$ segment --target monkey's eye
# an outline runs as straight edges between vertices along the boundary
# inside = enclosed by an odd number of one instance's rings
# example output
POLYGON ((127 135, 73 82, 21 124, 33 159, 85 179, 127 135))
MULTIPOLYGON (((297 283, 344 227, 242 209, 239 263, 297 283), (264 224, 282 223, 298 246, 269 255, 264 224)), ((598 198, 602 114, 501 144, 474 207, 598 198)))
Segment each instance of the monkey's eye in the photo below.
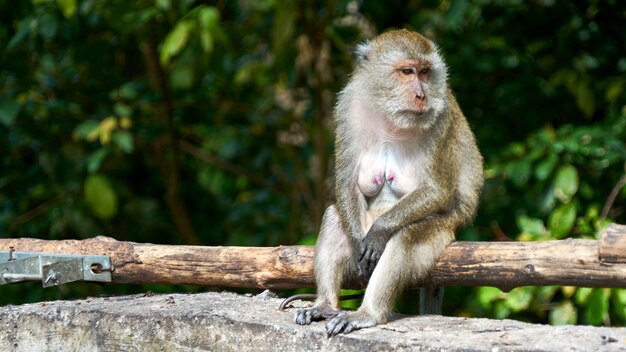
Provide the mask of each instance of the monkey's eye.
POLYGON ((415 70, 413 67, 404 67, 399 70, 405 75, 410 75, 415 74, 416 71, 415 70))
POLYGON ((423 67, 419 70, 419 74, 424 75, 428 75, 431 71, 430 67, 423 67))

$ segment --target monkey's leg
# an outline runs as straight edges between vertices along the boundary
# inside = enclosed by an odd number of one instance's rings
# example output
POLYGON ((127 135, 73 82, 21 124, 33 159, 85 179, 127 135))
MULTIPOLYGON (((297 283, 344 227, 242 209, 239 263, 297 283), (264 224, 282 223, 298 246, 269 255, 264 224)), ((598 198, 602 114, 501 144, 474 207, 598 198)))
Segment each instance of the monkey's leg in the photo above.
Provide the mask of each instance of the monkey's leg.
POLYGON ((315 270, 317 290, 317 299, 313 307, 308 309, 300 309, 296 311, 294 320, 297 324, 304 325, 309 324, 313 321, 325 319, 336 316, 339 312, 339 293, 345 272, 352 270, 350 265, 351 249, 348 239, 342 229, 338 212, 334 205, 327 208, 324 214, 320 231, 316 244, 315 255, 315 270))
POLYGON ((389 240, 368 284, 362 305, 356 312, 342 313, 328 322, 326 328, 328 337, 343 333, 348 333, 354 330, 373 326, 387 322, 393 310, 398 293, 407 285, 419 281, 425 277, 445 247, 453 237, 453 233, 448 231, 422 227, 416 234, 413 229, 400 231, 389 240), (421 238, 411 238, 410 231, 421 238), (430 233, 419 233, 426 230, 430 233))
POLYGON ((389 240, 377 265, 373 272, 367 287, 362 305, 357 311, 343 313, 329 321, 326 325, 326 329, 328 337, 343 333, 348 333, 354 330, 374 326, 378 324, 386 322, 389 314, 392 310, 398 293, 402 288, 405 274, 408 266, 406 245, 403 244, 400 234, 398 234, 389 240))

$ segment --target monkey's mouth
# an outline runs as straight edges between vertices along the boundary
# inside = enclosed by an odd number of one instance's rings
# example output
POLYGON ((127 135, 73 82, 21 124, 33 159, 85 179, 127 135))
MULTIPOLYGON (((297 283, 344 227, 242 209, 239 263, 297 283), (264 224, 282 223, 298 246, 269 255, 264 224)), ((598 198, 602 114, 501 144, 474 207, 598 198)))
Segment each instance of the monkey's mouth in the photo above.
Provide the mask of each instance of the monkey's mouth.
POLYGON ((398 114, 405 117, 416 117, 414 116, 420 117, 426 114, 430 109, 428 106, 426 106, 419 108, 415 108, 405 109, 398 111, 398 114))

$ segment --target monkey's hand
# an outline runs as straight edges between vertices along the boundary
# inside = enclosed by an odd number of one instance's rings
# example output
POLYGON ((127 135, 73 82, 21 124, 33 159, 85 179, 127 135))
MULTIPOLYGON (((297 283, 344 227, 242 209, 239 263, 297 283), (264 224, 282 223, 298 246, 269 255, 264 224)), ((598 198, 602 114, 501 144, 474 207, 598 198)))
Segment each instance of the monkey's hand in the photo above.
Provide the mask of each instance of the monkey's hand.
POLYGON ((360 277, 367 280, 372 274, 384 250, 387 240, 381 236, 373 236, 371 230, 360 242, 360 250, 357 257, 358 257, 357 269, 360 277))

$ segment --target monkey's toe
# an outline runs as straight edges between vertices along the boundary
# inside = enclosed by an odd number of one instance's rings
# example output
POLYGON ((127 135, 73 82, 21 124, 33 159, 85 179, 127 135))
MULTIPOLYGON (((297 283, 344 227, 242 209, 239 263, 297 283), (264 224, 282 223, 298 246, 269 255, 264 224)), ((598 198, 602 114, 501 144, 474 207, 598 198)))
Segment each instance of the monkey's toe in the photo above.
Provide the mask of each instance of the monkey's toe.
POLYGON ((339 315, 328 322, 326 326, 327 337, 331 337, 340 334, 338 333, 343 333, 347 334, 354 330, 354 326, 345 318, 346 314, 345 313, 339 315))
POLYGON ((312 322, 330 318, 337 316, 339 313, 338 311, 329 307, 322 306, 320 307, 314 307, 307 309, 298 309, 295 314, 294 320, 296 324, 303 325, 308 325, 312 322))
POLYGON ((341 313, 327 323, 326 326, 327 337, 331 337, 341 333, 346 334, 356 330, 377 325, 377 322, 372 317, 365 313, 357 311, 358 312, 341 313))
POLYGON ((294 320, 296 324, 303 325, 308 325, 311 323, 312 319, 310 309, 298 309, 295 314, 294 320))

